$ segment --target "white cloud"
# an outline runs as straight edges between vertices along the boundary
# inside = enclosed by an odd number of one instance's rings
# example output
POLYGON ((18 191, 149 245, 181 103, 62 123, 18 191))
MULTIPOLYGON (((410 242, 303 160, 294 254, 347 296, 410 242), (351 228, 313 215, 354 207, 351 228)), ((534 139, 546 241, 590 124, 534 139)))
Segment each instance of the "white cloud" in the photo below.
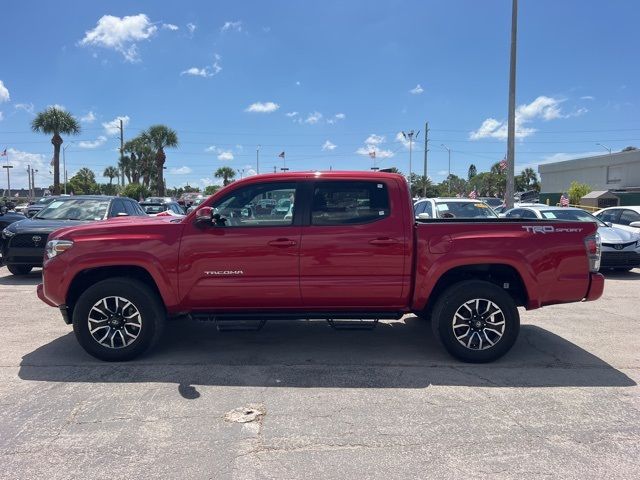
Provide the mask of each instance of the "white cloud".
POLYGON ((337 113, 331 118, 327 119, 327 123, 330 124, 334 124, 341 120, 344 120, 346 117, 347 116, 343 113, 337 113))
POLYGON ((119 17, 110 15, 105 15, 99 19, 95 28, 86 32, 84 38, 80 41, 80 45, 85 46, 96 46, 117 51, 122 54, 125 60, 131 62, 135 62, 139 61, 139 56, 137 46, 137 42, 151 38, 157 31, 157 27, 151 23, 150 19, 144 13, 132 16, 119 17))
MULTIPOLYGON (((35 187, 49 186, 52 182, 52 177, 49 173, 50 168, 49 164, 50 156, 47 160, 45 155, 17 150, 13 148, 7 148, 9 164, 13 166, 11 170, 11 182, 12 188, 28 188, 29 180, 28 182, 26 168, 29 165, 38 172, 35 173, 35 187)), ((5 157, 2 157, 4 162, 5 157)))
POLYGON ((192 173, 192 169, 190 167, 186 166, 182 166, 182 167, 170 169, 169 173, 172 174, 181 175, 188 174, 192 173))
POLYGON ((243 31, 243 26, 241 21, 226 21, 220 30, 223 33, 232 30, 232 31, 241 32, 243 31))
POLYGON ((590 95, 588 95, 580 97, 581 100, 595 100, 595 97, 590 95))
POLYGON ((105 129, 106 134, 110 136, 116 135, 120 133, 120 121, 121 119, 124 127, 128 125, 130 120, 129 116, 119 116, 109 122, 102 123, 102 125, 105 129))
POLYGON ((8 90, 4 84, 2 80, 0 80, 0 103, 6 102, 10 101, 10 94, 8 90))
POLYGON ((176 25, 172 24, 162 24, 162 29, 164 29, 172 31, 176 31, 180 28, 176 25))
MULTIPOLYGON (((535 120, 542 120, 547 121, 562 118, 567 118, 571 116, 576 116, 575 114, 563 115, 560 106, 564 100, 545 96, 540 96, 528 104, 523 104, 518 106, 515 113, 515 137, 521 139, 533 135, 537 130, 526 125, 535 120)), ((507 139, 507 122, 503 121, 499 121, 493 118, 487 118, 477 130, 470 132, 470 139, 475 140, 486 138, 495 138, 503 140, 507 139)), ((587 112, 581 111, 579 115, 587 112)))
POLYGON ((386 150, 380 146, 385 142, 385 138, 386 137, 374 134, 371 134, 364 140, 365 146, 357 149, 355 153, 361 155, 366 156, 370 156, 371 152, 375 152, 376 159, 382 159, 389 158, 394 156, 394 152, 390 150, 386 150))
POLYGON ((56 104, 50 104, 52 105, 48 105, 47 108, 54 108, 58 110, 61 110, 66 111, 66 107, 64 105, 56 104))
POLYGON ((79 141, 77 145, 81 148, 86 149, 93 149, 98 147, 101 146, 106 143, 107 139, 108 138, 104 136, 100 136, 94 141, 79 141))
POLYGON ((409 93, 416 95, 418 95, 424 92, 424 91, 423 87, 419 84, 417 84, 414 88, 409 90, 409 93))
POLYGON ((214 54, 214 63, 210 66, 206 66, 202 68, 192 67, 184 71, 182 71, 180 75, 200 76, 204 78, 216 76, 222 69, 219 62, 221 60, 221 56, 217 54, 214 54))
POLYGON ((205 149, 205 152, 217 152, 218 150, 216 146, 215 145, 211 145, 205 149))
POLYGON ((292 111, 294 112, 289 112, 285 113, 286 116, 292 118, 297 116, 298 114, 298 112, 296 111, 292 111))
POLYGON ((217 155, 218 160, 223 161, 230 161, 234 159, 234 156, 232 152, 227 150, 228 151, 222 151, 217 155))
POLYGON ((197 28, 197 27, 195 24, 191 23, 187 23, 187 25, 186 26, 189 31, 189 32, 192 36, 197 28))
POLYGON ((245 109, 245 112, 262 113, 270 113, 274 112, 280 108, 279 104, 272 102, 255 102, 245 109))
POLYGON ((374 134, 371 134, 365 141, 364 143, 368 145, 378 145, 385 142, 385 137, 374 134))
POLYGON ((95 114, 91 111, 90 110, 87 114, 80 118, 80 120, 81 122, 90 124, 94 122, 96 119, 96 118, 95 114))
POLYGON ((14 108, 18 110, 22 110, 26 112, 27 113, 34 115, 34 107, 33 103, 19 103, 14 105, 14 108))
POLYGON ((305 120, 304 119, 304 123, 311 124, 316 124, 321 120, 323 116, 322 113, 316 111, 314 112, 309 114, 305 120))
POLYGON ((322 146, 322 151, 330 151, 334 150, 337 146, 330 141, 328 140, 326 140, 324 144, 322 146))

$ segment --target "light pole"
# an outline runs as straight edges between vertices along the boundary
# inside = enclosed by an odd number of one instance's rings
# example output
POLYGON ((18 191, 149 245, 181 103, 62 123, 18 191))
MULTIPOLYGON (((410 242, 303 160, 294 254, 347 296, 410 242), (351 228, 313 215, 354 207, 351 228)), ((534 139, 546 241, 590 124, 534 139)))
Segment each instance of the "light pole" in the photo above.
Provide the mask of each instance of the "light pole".
POLYGON ((259 174, 259 153, 261 146, 262 145, 257 145, 256 150, 256 173, 259 174))
POLYGON ((63 147, 63 171, 64 189, 64 193, 66 196, 67 192, 67 179, 66 158, 66 149, 75 142, 71 141, 68 144, 63 147))
POLYGON ((516 86, 516 68, 517 46, 517 22, 518 0, 512 0, 511 40, 510 51, 510 65, 509 84, 508 107, 507 142, 507 172, 505 198, 505 203, 507 208, 513 208, 515 188, 514 168, 515 162, 515 118, 516 86))
POLYGON ((448 178, 447 176, 448 182, 448 189, 449 195, 451 192, 451 183, 450 185, 451 179, 451 149, 444 144, 441 144, 441 148, 442 147, 448 151, 448 178))
POLYGON ((601 143, 597 143, 595 144, 604 148, 604 149, 608 151, 608 152, 611 157, 612 151, 613 150, 609 147, 601 143))
POLYGON ((237 169, 237 172, 240 174, 240 178, 242 181, 244 173, 244 169, 237 169))
POLYGON ((408 179, 410 194, 412 195, 411 191, 412 183, 412 145, 414 137, 417 139, 418 134, 419 136, 419 130, 417 133, 412 130, 406 133, 403 131, 401 132, 405 140, 409 140, 409 172, 408 179))

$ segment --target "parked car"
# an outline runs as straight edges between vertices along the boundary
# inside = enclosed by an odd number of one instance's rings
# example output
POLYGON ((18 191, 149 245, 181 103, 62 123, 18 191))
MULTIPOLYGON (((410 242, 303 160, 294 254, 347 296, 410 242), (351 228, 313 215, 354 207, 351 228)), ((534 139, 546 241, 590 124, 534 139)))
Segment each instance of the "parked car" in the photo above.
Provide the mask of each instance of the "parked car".
POLYGON ((23 220, 26 218, 24 214, 16 212, 7 211, 4 207, 0 207, 0 230, 1 230, 8 226, 8 225, 17 221, 23 220))
POLYGON ((175 201, 171 200, 167 201, 150 201, 140 202, 140 205, 147 215, 155 216, 159 214, 182 216, 186 215, 181 206, 175 201))
POLYGON ((429 198, 418 200, 414 205, 414 214, 416 218, 423 219, 436 218, 440 219, 455 218, 496 218, 498 217, 491 207, 482 201, 465 198, 429 198))
POLYGON ((187 208, 192 205, 194 201, 198 198, 202 196, 202 194, 198 192, 190 192, 186 193, 183 193, 177 201, 177 203, 186 209, 187 208))
POLYGON ((504 200, 500 198, 494 197, 478 197, 477 200, 481 200, 482 201, 491 207, 494 211, 504 205, 504 200))
POLYGON ((513 218, 537 220, 541 219, 548 220, 564 220, 596 223, 602 244, 601 270, 608 269, 627 271, 640 266, 640 235, 618 228, 611 227, 593 215, 581 209, 572 207, 561 207, 541 205, 529 205, 515 208, 506 212, 505 218, 513 218))
POLYGON ((2 231, 2 254, 3 262, 11 273, 15 275, 23 275, 29 273, 34 267, 42 266, 44 252, 48 237, 52 232, 61 228, 83 224, 112 217, 123 216, 147 216, 135 200, 124 197, 94 196, 70 196, 57 198, 31 218, 27 218, 11 224, 2 231))
MULTIPOLYGON (((548 206, 545 204, 529 202, 515 202, 513 208, 526 207, 526 206, 541 207, 548 206)), ((500 207, 493 210, 498 214, 499 218, 504 218, 507 211, 511 210, 505 206, 507 205, 503 205, 500 207)))
POLYGON ((99 222, 56 231, 48 241, 42 284, 37 287, 37 296, 49 305, 59 308, 65 323, 71 323, 79 343, 91 355, 110 362, 132 359, 158 342, 166 317, 214 320, 222 327, 226 321, 254 320, 259 328, 266 319, 327 319, 334 328, 345 327, 346 319, 366 319, 367 328, 375 326, 378 319, 397 319, 410 312, 430 318, 436 337, 454 357, 471 362, 487 362, 502 356, 512 347, 519 333, 518 305, 531 310, 547 305, 598 299, 604 290, 604 277, 598 273, 600 250, 596 224, 554 221, 543 235, 528 227, 532 222, 505 222, 492 216, 466 221, 415 221, 407 183, 403 176, 387 172, 298 172, 253 176, 235 182, 213 195, 191 215, 181 219, 150 218, 139 222, 99 222), (246 205, 255 205, 261 198, 290 198, 295 205, 290 218, 255 213, 249 218, 240 214, 246 205))
POLYGON ((640 233, 640 206, 622 206, 618 207, 610 207, 595 212, 594 215, 602 221, 606 223, 609 223, 618 228, 626 230, 632 233, 640 233))
POLYGON ((43 197, 38 200, 27 207, 25 215, 30 218, 34 216, 37 213, 59 197, 60 196, 46 196, 48 197, 43 197))

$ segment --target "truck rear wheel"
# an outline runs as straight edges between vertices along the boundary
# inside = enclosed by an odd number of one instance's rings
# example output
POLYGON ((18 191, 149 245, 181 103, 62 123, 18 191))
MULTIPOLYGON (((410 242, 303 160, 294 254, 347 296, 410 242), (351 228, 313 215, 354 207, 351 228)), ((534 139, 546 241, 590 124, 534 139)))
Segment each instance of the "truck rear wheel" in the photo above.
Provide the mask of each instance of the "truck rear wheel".
POLYGON ((79 344, 91 355, 104 361, 125 361, 133 359, 154 345, 161 336, 166 316, 162 305, 155 292, 140 281, 124 278, 115 278, 98 282, 90 287, 81 294, 73 310, 73 329, 79 344))
POLYGON ((473 363, 484 363, 498 359, 510 350, 518 336, 520 324, 519 314, 514 301, 504 290, 489 282, 472 280, 458 283, 444 291, 434 306, 432 317, 432 326, 435 337, 440 341, 451 355, 463 361, 473 363))

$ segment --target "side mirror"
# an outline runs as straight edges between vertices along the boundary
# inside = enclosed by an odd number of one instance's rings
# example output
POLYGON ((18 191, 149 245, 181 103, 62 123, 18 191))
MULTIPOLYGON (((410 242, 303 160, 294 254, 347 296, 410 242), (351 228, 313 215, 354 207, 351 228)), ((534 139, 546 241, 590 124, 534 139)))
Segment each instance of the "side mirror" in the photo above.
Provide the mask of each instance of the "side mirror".
POLYGON ((422 213, 418 214, 416 218, 420 220, 429 219, 431 218, 429 214, 425 212, 426 213, 422 213))
POLYGON ((613 226, 612 222, 604 222, 607 227, 613 227, 613 226))
POLYGON ((195 219, 196 223, 207 223, 211 224, 213 217, 213 209, 210 207, 202 207, 197 210, 195 219))
POLYGON ((115 216, 119 217, 123 217, 130 216, 125 212, 120 212, 115 216))
POLYGON ((631 222, 630 225, 631 227, 640 228, 640 221, 633 221, 635 222, 631 222))

